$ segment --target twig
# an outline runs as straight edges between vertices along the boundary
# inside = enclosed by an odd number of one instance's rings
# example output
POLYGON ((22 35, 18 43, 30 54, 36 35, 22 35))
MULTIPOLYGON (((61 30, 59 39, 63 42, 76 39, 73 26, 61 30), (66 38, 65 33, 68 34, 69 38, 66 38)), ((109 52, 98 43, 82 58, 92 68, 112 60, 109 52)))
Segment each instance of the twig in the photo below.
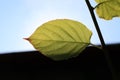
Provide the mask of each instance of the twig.
POLYGON ((102 35, 97 21, 94 13, 94 9, 91 5, 89 1, 90 0, 85 0, 88 7, 93 21, 98 34, 102 47, 104 53, 108 66, 109 69, 112 75, 113 80, 118 80, 117 77, 116 73, 113 67, 112 62, 110 58, 110 56, 106 48, 106 46, 102 35))

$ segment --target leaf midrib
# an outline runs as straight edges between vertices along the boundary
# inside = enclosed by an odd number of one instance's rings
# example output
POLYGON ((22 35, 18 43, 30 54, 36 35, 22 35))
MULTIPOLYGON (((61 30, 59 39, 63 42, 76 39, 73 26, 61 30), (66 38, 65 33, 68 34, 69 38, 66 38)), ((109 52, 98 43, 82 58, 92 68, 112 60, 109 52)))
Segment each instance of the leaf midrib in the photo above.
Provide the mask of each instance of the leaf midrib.
POLYGON ((79 43, 90 44, 90 42, 87 43, 87 42, 80 41, 82 42, 76 41, 72 41, 60 40, 48 40, 36 39, 31 39, 33 40, 37 40, 46 41, 50 42, 49 41, 59 42, 63 42, 74 43, 79 43))

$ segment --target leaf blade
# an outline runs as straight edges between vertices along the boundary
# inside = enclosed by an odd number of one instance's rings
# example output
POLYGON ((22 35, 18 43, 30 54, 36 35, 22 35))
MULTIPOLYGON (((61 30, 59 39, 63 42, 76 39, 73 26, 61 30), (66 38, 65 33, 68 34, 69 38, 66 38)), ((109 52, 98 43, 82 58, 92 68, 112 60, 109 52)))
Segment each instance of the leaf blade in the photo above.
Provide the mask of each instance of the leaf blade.
POLYGON ((83 51, 86 47, 87 46, 90 44, 90 40, 92 33, 88 28, 87 30, 87 27, 81 23, 73 20, 63 19, 56 19, 58 20, 53 20, 46 23, 37 28, 35 32, 30 36, 28 40, 29 40, 32 45, 39 51, 46 56, 54 60, 62 60, 77 56, 78 55, 83 51))
POLYGON ((115 17, 120 17, 120 0, 95 0, 98 4, 96 7, 96 12, 100 18, 102 18, 106 20, 110 20, 115 17))

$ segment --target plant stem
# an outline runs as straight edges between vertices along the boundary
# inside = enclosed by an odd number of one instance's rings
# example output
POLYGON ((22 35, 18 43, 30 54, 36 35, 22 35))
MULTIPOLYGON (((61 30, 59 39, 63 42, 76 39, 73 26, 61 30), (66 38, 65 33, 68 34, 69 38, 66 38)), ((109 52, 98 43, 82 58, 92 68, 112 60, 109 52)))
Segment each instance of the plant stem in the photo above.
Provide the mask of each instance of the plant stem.
POLYGON ((90 45, 99 49, 102 50, 102 48, 98 46, 91 43, 90 44, 90 45))
POLYGON ((118 80, 117 77, 116 73, 113 67, 112 62, 110 58, 110 56, 106 48, 106 46, 101 32, 97 21, 94 13, 94 9, 91 5, 89 1, 90 0, 85 0, 88 7, 93 21, 98 34, 102 47, 104 53, 108 66, 109 69, 112 75, 113 80, 118 80))

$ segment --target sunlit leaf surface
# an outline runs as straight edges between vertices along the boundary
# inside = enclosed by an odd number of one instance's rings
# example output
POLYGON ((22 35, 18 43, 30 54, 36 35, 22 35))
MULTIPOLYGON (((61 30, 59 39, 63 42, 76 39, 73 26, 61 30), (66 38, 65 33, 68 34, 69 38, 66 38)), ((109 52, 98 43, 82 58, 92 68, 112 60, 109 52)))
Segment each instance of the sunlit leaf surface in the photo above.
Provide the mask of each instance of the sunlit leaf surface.
POLYGON ((96 7, 96 12, 100 18, 102 18, 106 20, 110 20, 114 17, 120 17, 120 0, 95 0, 98 4, 96 7))
POLYGON ((39 51, 44 55, 54 60, 63 60, 73 57, 78 56, 82 50, 83 51, 90 43, 90 40, 92 33, 86 26, 81 23, 73 20, 63 19, 56 19, 58 20, 53 20, 46 23, 45 23, 36 29, 36 31, 26 40, 29 40, 32 45, 39 51))

